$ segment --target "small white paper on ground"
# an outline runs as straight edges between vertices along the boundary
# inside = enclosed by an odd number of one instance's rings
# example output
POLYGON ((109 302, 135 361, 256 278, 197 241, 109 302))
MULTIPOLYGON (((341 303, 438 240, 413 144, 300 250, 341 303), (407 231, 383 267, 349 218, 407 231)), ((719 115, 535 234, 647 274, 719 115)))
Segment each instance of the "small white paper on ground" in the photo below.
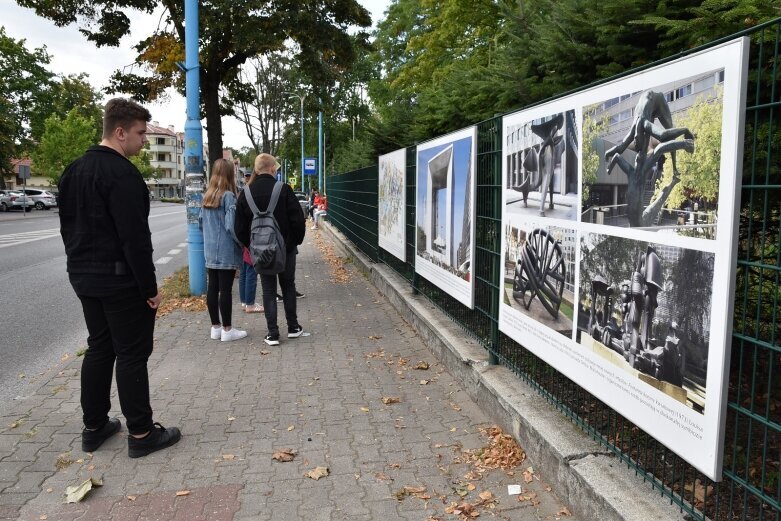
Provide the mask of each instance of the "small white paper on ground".
POLYGON ((513 495, 520 495, 522 491, 521 485, 513 484, 515 485, 508 485, 508 495, 512 496, 513 495))

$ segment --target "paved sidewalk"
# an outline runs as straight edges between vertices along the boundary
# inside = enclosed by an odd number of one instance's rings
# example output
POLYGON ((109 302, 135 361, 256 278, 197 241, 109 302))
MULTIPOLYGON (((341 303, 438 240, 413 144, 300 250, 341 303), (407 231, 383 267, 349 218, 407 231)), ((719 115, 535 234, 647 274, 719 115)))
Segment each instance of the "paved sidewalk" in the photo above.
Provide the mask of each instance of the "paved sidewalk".
MULTIPOLYGON (((80 451, 79 358, 72 355, 34 395, 14 405, 13 413, 0 417, 0 519, 45 520, 347 520, 435 520, 489 518, 513 520, 574 519, 545 482, 545 471, 527 459, 512 469, 488 469, 491 457, 509 454, 493 447, 485 433, 492 423, 442 367, 390 304, 348 262, 342 275, 333 277, 334 266, 321 254, 331 246, 321 235, 310 230, 298 260, 298 288, 307 295, 298 301, 300 322, 313 336, 284 340, 278 347, 264 345, 265 321, 262 314, 245 315, 236 304, 234 326, 249 329, 249 338, 227 344, 210 340, 207 313, 176 312, 158 319, 155 350, 149 365, 155 420, 182 428, 183 440, 174 447, 140 459, 128 459, 125 427, 92 455, 80 451), (64 505, 64 489, 93 477, 104 482, 81 503, 64 505), (297 451, 293 462, 273 461, 272 454, 286 447, 297 451), (330 474, 316 481, 304 475, 317 466, 328 467, 330 474), (522 485, 522 495, 509 497, 507 485, 522 485), (429 369, 414 369, 422 361, 428 363, 429 369)), ((75 354, 79 346, 63 347, 75 354)), ((505 447, 509 440, 496 437, 505 447)), ((118 416, 116 395, 112 400, 118 416)))

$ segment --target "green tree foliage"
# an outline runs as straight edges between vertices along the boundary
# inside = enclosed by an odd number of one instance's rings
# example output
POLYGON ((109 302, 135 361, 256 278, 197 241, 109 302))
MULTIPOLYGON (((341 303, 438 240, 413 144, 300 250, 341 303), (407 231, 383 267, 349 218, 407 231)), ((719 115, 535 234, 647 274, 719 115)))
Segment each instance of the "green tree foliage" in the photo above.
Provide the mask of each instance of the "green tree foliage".
MULTIPOLYGON (((222 89, 238 75, 240 68, 248 59, 292 45, 296 59, 315 85, 330 85, 354 60, 352 40, 347 31, 351 26, 365 27, 370 25, 369 13, 354 0, 327 1, 321 0, 218 0, 199 3, 200 40, 199 45, 201 98, 206 119, 210 163, 222 156, 222 130, 221 117, 231 112, 220 100, 222 89)), ((149 13, 161 4, 167 11, 161 24, 134 48, 139 52, 137 62, 145 74, 118 72, 113 76, 111 89, 118 92, 128 92, 145 101, 153 100, 163 95, 167 86, 181 88, 183 79, 175 64, 184 59, 183 44, 185 35, 183 2, 164 0, 158 3, 147 0, 100 0, 92 1, 80 0, 64 3, 53 0, 17 0, 20 5, 34 9, 38 15, 48 18, 61 26, 77 23, 87 39, 98 45, 119 45, 120 39, 130 32, 130 21, 125 12, 133 9, 149 13)))
POLYGON ((159 178, 161 174, 161 169, 151 166, 151 160, 149 150, 149 143, 146 143, 144 147, 139 154, 128 158, 137 168, 145 180, 150 180, 159 178))
POLYGON ((52 84, 50 113, 65 117, 71 110, 75 110, 78 114, 91 122, 93 127, 95 142, 99 141, 102 134, 102 124, 103 112, 100 102, 101 94, 90 85, 87 74, 83 73, 76 75, 60 76, 52 84))
POLYGON ((33 139, 39 138, 43 131, 45 118, 49 113, 41 110, 50 103, 50 90, 54 75, 45 67, 51 61, 45 47, 29 51, 25 45, 25 40, 16 40, 6 35, 4 27, 0 26, 0 97, 3 109, 0 116, 0 127, 4 130, 0 134, 0 175, 0 183, 5 187, 4 176, 12 173, 10 158, 23 156, 28 150, 33 139))
POLYGON ((80 115, 75 107, 63 118, 55 114, 50 115, 45 122, 45 129, 38 145, 33 149, 32 158, 33 171, 37 174, 49 178, 50 185, 56 186, 66 166, 74 160, 81 156, 89 146, 96 144, 94 122, 80 115))

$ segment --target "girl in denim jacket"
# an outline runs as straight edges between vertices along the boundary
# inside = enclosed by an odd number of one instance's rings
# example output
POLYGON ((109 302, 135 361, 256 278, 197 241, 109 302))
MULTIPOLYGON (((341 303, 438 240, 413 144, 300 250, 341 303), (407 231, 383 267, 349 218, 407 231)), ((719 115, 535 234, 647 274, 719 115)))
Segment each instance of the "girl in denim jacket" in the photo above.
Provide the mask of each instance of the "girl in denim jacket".
POLYGON ((232 308, 232 289, 235 273, 242 263, 242 248, 234 232, 236 201, 236 186, 233 163, 224 159, 218 159, 214 164, 208 186, 203 198, 203 205, 201 215, 201 224, 203 229, 205 262, 208 274, 207 299, 207 306, 211 321, 211 338, 226 341, 238 340, 247 336, 247 332, 233 328, 231 324, 232 308))

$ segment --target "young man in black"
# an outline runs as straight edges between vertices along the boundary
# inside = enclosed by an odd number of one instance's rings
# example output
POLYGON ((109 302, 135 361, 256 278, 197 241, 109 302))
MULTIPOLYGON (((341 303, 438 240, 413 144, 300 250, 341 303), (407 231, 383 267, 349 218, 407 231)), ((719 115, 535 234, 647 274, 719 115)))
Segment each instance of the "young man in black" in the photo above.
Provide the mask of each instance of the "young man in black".
POLYGON ((119 402, 129 430, 128 453, 130 457, 141 457, 176 443, 182 437, 178 428, 167 429, 154 422, 150 403, 147 361, 152 352, 155 317, 161 298, 157 286, 148 218, 150 209, 149 192, 139 171, 127 158, 140 152, 146 141, 146 124, 151 118, 149 111, 131 100, 116 98, 109 101, 105 107, 102 142, 98 145, 90 147, 84 155, 67 166, 59 184, 59 214, 70 282, 81 302, 89 336, 81 374, 81 402, 83 413, 82 450, 92 452, 121 428, 119 419, 107 417, 111 407, 110 393, 115 360, 119 402))
MULTIPOLYGON (((277 321, 277 300, 276 293, 278 276, 288 328, 287 338, 295 338, 308 335, 297 321, 295 274, 297 248, 303 241, 305 230, 304 216, 297 198, 289 185, 285 184, 280 194, 274 213, 281 233, 285 240, 287 256, 285 270, 277 276, 273 275, 260 275, 263 297, 263 303, 268 332, 264 340, 268 345, 279 345, 280 336, 277 321)), ((262 153, 255 160, 254 170, 256 177, 250 186, 252 197, 260 211, 264 211, 268 208, 276 179, 277 162, 273 155, 262 153)), ((238 198, 235 221, 235 233, 240 242, 245 246, 249 247, 251 226, 253 215, 242 190, 238 198)))

